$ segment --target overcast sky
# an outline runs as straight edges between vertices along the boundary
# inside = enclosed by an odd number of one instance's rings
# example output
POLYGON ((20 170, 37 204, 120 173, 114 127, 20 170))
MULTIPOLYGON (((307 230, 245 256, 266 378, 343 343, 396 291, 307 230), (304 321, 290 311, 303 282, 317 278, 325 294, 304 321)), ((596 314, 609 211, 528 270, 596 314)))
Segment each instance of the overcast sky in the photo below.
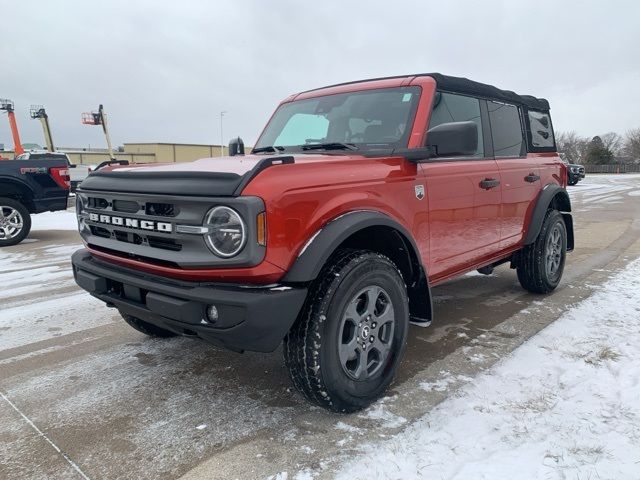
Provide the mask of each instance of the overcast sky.
MULTIPOLYGON (((251 146, 278 102, 292 93, 329 84, 372 77, 434 71, 469 78, 519 92, 548 98, 556 130, 575 130, 585 136, 640 127, 640 1, 613 1, 416 1, 316 1, 174 1, 0 0, 0 97, 14 99, 23 142, 44 143, 40 124, 27 116, 30 104, 45 104, 57 146, 105 146, 100 128, 81 125, 80 114, 103 103, 109 116, 113 142, 155 142, 220 143, 220 110, 228 111, 224 119, 224 141, 238 134, 251 146)), ((0 143, 13 147, 6 117, 0 119, 0 143)))

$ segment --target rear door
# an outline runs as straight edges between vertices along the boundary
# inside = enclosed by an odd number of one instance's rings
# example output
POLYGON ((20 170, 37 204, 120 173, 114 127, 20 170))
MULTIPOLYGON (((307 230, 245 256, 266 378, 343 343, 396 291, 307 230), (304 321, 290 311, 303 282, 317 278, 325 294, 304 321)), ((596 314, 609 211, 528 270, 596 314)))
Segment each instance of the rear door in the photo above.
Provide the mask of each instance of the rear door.
POLYGON ((490 122, 494 153, 502 180, 501 239, 500 249, 509 248, 519 243, 523 238, 527 216, 531 214, 535 199, 540 191, 541 179, 538 165, 534 158, 528 158, 523 126, 523 119, 521 109, 517 106, 495 101, 486 100, 490 122))
POLYGON ((491 150, 490 133, 485 104, 474 97, 443 92, 437 92, 428 128, 449 122, 474 121, 478 126, 478 148, 475 154, 463 157, 447 158, 439 157, 420 164, 425 177, 430 221, 430 248, 429 275, 434 280, 451 275, 468 268, 485 256, 498 248, 500 240, 500 208, 501 202, 500 173, 491 150))

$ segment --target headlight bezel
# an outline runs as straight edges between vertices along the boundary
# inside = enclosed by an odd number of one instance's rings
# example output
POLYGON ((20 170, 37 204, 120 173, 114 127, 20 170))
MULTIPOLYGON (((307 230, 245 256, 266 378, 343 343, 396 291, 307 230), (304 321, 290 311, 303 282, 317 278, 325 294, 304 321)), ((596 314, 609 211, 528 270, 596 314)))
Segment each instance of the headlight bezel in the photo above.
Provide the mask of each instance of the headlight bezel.
POLYGON ((211 252, 220 258, 227 259, 235 257, 241 253, 247 244, 248 236, 248 231, 246 223, 242 216, 237 210, 225 205, 218 205, 213 207, 206 213, 203 225, 209 229, 208 233, 204 234, 205 243, 211 252), (212 226, 212 220, 215 214, 223 211, 228 212, 237 218, 241 231, 241 239, 239 245, 231 252, 224 252, 218 248, 215 244, 213 237, 214 230, 212 226))

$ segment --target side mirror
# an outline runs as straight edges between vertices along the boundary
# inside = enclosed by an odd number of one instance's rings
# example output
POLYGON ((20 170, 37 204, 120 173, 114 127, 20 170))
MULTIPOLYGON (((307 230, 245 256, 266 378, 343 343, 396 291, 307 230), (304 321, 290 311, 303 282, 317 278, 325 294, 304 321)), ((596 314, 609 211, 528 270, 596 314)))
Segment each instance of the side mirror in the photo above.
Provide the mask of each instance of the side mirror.
POLYGON ((478 131, 477 124, 471 121, 466 121, 462 122, 453 122, 441 124, 427 131, 427 141, 429 146, 433 148, 438 156, 472 155, 476 153, 478 146, 478 131))
POLYGON ((244 144, 243 140, 239 137, 236 138, 231 140, 229 144, 229 156, 244 155, 245 153, 244 144))

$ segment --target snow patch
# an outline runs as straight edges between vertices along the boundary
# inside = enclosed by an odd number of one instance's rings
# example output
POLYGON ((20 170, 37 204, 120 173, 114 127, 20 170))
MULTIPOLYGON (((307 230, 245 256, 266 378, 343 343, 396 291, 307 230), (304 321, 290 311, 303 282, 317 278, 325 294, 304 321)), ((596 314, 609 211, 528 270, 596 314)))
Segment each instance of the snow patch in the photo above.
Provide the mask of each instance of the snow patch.
POLYGON ((37 214, 32 216, 32 231, 47 230, 77 230, 78 228, 77 220, 75 212, 75 209, 69 209, 64 211, 48 212, 37 214))
MULTIPOLYGON (((365 454, 350 459, 338 475, 338 479, 433 478, 465 479, 476 478, 507 479, 532 479, 599 478, 636 479, 640 477, 640 287, 640 260, 636 260, 592 295, 517 349, 509 356, 462 389, 460 394, 448 399, 408 428, 390 439, 365 447, 365 454)), ((368 411, 367 418, 387 418, 387 412, 379 404, 368 411)), ((428 388, 437 388, 441 383, 435 382, 428 388)))
POLYGON ((380 401, 373 406, 367 409, 364 414, 359 415, 360 417, 381 422, 381 426, 385 428, 396 428, 401 426, 406 423, 406 419, 393 413, 386 409, 380 401))

